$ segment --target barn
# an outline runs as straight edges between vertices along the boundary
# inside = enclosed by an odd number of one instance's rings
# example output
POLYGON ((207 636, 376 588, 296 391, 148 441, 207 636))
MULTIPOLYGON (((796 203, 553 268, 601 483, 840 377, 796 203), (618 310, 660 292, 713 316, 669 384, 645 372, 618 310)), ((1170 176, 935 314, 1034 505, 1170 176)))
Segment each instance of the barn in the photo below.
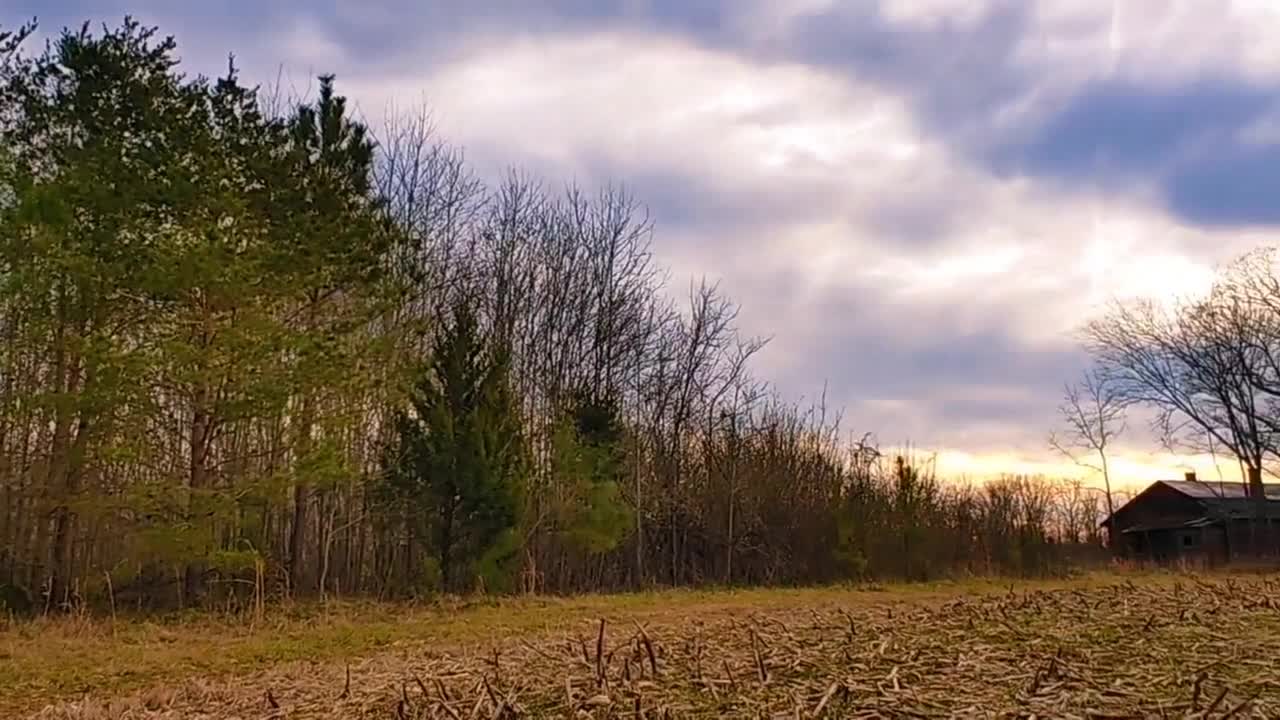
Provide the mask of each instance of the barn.
POLYGON ((1280 485, 1263 485, 1262 522, 1258 521, 1260 506, 1242 483, 1204 482, 1196 479, 1194 473, 1188 473, 1184 480, 1155 482, 1116 511, 1101 524, 1108 532, 1114 552, 1121 557, 1139 562, 1161 564, 1219 565, 1242 557, 1276 556, 1280 545, 1280 485))

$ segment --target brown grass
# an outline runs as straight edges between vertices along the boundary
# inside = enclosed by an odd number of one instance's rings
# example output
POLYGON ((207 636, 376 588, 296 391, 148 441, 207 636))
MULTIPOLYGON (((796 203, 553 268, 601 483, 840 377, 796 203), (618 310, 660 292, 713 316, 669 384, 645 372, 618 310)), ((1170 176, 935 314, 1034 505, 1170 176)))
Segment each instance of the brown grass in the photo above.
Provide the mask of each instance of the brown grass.
POLYGON ((274 611, 268 622, 252 630, 231 621, 200 620, 171 624, 120 623, 113 636, 107 623, 85 620, 14 627, 0 636, 0 717, 95 718, 277 717, 281 718, 710 717, 1280 717, 1280 677, 1273 670, 1280 639, 1280 576, 1201 578, 1145 575, 1128 578, 1101 576, 1056 583, 959 583, 881 589, 670 593, 563 600, 517 600, 458 609, 355 605, 274 611))

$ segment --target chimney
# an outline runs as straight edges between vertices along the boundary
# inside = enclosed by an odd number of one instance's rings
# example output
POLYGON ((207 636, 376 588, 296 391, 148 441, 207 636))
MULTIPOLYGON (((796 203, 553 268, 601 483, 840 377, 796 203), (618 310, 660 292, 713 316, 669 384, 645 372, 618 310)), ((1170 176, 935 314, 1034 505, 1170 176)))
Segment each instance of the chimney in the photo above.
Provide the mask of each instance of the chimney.
POLYGON ((1185 481, 1190 482, 1197 482, 1197 477, 1195 471, 1186 471, 1184 477, 1185 477, 1185 481))

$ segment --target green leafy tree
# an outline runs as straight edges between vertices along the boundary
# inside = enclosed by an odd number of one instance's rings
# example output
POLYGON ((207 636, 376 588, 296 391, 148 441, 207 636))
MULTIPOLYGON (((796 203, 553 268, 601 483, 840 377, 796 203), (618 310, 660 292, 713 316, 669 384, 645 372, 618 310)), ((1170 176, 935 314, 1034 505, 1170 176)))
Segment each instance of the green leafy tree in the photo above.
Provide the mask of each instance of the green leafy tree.
POLYGON ((619 483, 625 459, 621 450, 623 429, 614 404, 582 395, 575 400, 572 414, 556 426, 552 438, 553 470, 557 477, 560 499, 555 509, 557 526, 561 537, 574 549, 591 554, 605 553, 616 548, 632 530, 632 513, 623 499, 619 483))
POLYGON ((444 591, 464 591, 468 581, 479 576, 488 588, 501 589, 509 584, 520 544, 516 531, 526 459, 518 409, 510 389, 508 356, 504 349, 491 347, 483 340, 477 319, 466 303, 456 305, 452 320, 439 336, 430 361, 413 392, 411 411, 398 417, 396 449, 388 459, 387 482, 392 493, 407 505, 410 521, 418 523, 429 541, 444 591))

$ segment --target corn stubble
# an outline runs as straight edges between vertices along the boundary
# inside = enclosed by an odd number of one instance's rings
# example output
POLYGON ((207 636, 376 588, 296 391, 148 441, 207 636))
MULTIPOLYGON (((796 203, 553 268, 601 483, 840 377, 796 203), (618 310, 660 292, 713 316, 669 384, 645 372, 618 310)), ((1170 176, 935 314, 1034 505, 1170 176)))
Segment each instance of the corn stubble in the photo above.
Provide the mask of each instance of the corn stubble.
POLYGON ((733 616, 673 616, 647 626, 612 618, 523 638, 499 638, 466 650, 434 651, 419 642, 350 665, 298 666, 225 681, 199 681, 110 701, 85 701, 45 709, 42 718, 384 718, 407 719, 594 718, 933 718, 956 717, 1082 718, 1280 718, 1280 580, 1261 578, 1210 582, 1189 578, 1171 586, 1147 586, 1126 582, 1088 590, 1015 591, 987 596, 959 596, 949 601, 848 608, 833 604, 733 616))

